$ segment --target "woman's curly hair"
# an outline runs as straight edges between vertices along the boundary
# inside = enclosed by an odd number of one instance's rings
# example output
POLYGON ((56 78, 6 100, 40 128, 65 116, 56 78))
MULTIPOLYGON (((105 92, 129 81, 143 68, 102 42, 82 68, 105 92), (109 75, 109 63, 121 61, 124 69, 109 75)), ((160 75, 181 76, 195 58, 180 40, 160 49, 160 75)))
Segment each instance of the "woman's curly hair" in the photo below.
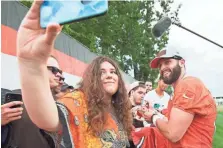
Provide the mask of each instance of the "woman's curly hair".
POLYGON ((111 59, 107 57, 103 56, 99 56, 91 62, 91 63, 87 68, 84 73, 82 82, 80 84, 80 90, 84 93, 87 100, 88 112, 89 124, 89 128, 95 135, 99 135, 103 132, 104 126, 106 122, 106 107, 107 109, 110 102, 113 106, 116 113, 116 115, 117 119, 121 122, 124 128, 128 135, 129 136, 131 131, 132 121, 131 108, 131 104, 129 100, 127 95, 127 91, 119 69, 117 64, 111 59), (108 62, 113 65, 116 70, 118 78, 118 89, 116 93, 112 96, 112 99, 109 103, 107 98, 106 99, 105 91, 101 82, 101 72, 100 67, 103 62, 108 62))

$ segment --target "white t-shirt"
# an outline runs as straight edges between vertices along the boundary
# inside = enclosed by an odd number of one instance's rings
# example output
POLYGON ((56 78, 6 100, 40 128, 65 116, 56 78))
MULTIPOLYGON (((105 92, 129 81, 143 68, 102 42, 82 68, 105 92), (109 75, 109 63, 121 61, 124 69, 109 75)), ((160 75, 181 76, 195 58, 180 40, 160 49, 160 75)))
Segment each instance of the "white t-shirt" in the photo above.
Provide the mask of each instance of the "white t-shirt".
POLYGON ((162 110, 167 108, 169 99, 170 99, 170 97, 165 91, 163 97, 158 96, 158 95, 155 90, 151 90, 153 91, 150 91, 145 95, 144 100, 145 101, 149 102, 152 107, 161 111, 162 110))

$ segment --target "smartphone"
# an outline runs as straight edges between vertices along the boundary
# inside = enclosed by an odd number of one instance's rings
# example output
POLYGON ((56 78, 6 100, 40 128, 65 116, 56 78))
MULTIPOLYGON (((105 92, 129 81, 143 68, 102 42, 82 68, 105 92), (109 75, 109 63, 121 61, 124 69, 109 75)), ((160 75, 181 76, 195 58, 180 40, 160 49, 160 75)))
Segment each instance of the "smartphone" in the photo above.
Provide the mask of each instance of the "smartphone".
POLYGON ((40 25, 42 28, 46 28, 48 24, 53 22, 55 23, 64 24, 87 19, 98 16, 105 15, 108 9, 108 0, 44 0, 44 1, 41 6, 40 11, 40 25))
MULTIPOLYGON (((8 103, 14 101, 22 101, 22 95, 20 94, 7 93, 5 96, 5 103, 8 103)), ((14 105, 16 106, 12 106, 11 108, 21 107, 21 105, 14 105)))

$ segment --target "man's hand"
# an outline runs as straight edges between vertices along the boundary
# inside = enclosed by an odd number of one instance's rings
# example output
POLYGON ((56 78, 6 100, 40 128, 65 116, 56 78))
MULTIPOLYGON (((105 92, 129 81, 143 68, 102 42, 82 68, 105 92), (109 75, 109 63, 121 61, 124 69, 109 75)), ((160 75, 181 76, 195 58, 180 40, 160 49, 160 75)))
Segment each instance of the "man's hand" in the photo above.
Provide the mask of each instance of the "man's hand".
POLYGON ((1 126, 5 125, 12 121, 17 120, 21 118, 23 108, 22 107, 12 108, 10 108, 16 105, 22 105, 23 103, 19 101, 14 101, 12 102, 11 102, 1 105, 1 126))
POLYGON ((150 110, 146 112, 143 114, 143 118, 148 122, 152 122, 152 116, 154 113, 154 111, 150 109, 150 110))

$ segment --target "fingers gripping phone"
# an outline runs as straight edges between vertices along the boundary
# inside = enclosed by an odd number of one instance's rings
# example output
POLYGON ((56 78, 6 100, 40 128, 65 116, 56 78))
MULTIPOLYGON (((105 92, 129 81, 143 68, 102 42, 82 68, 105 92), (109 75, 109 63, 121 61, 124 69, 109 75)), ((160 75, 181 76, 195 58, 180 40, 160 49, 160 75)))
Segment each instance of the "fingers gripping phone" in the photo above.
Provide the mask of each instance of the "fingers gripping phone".
POLYGON ((141 119, 143 117, 144 113, 143 111, 139 110, 138 109, 137 114, 141 119))
MULTIPOLYGON (((22 101, 22 95, 21 94, 11 93, 7 93, 5 96, 5 103, 8 103, 14 101, 22 101)), ((14 105, 16 106, 12 106, 11 108, 21 107, 21 105, 14 105)))
POLYGON ((106 13, 108 9, 108 0, 55 0, 44 0, 44 1, 41 6, 40 11, 40 25, 42 28, 46 28, 49 23, 55 23, 64 24, 91 18, 93 17, 100 16, 106 13))

